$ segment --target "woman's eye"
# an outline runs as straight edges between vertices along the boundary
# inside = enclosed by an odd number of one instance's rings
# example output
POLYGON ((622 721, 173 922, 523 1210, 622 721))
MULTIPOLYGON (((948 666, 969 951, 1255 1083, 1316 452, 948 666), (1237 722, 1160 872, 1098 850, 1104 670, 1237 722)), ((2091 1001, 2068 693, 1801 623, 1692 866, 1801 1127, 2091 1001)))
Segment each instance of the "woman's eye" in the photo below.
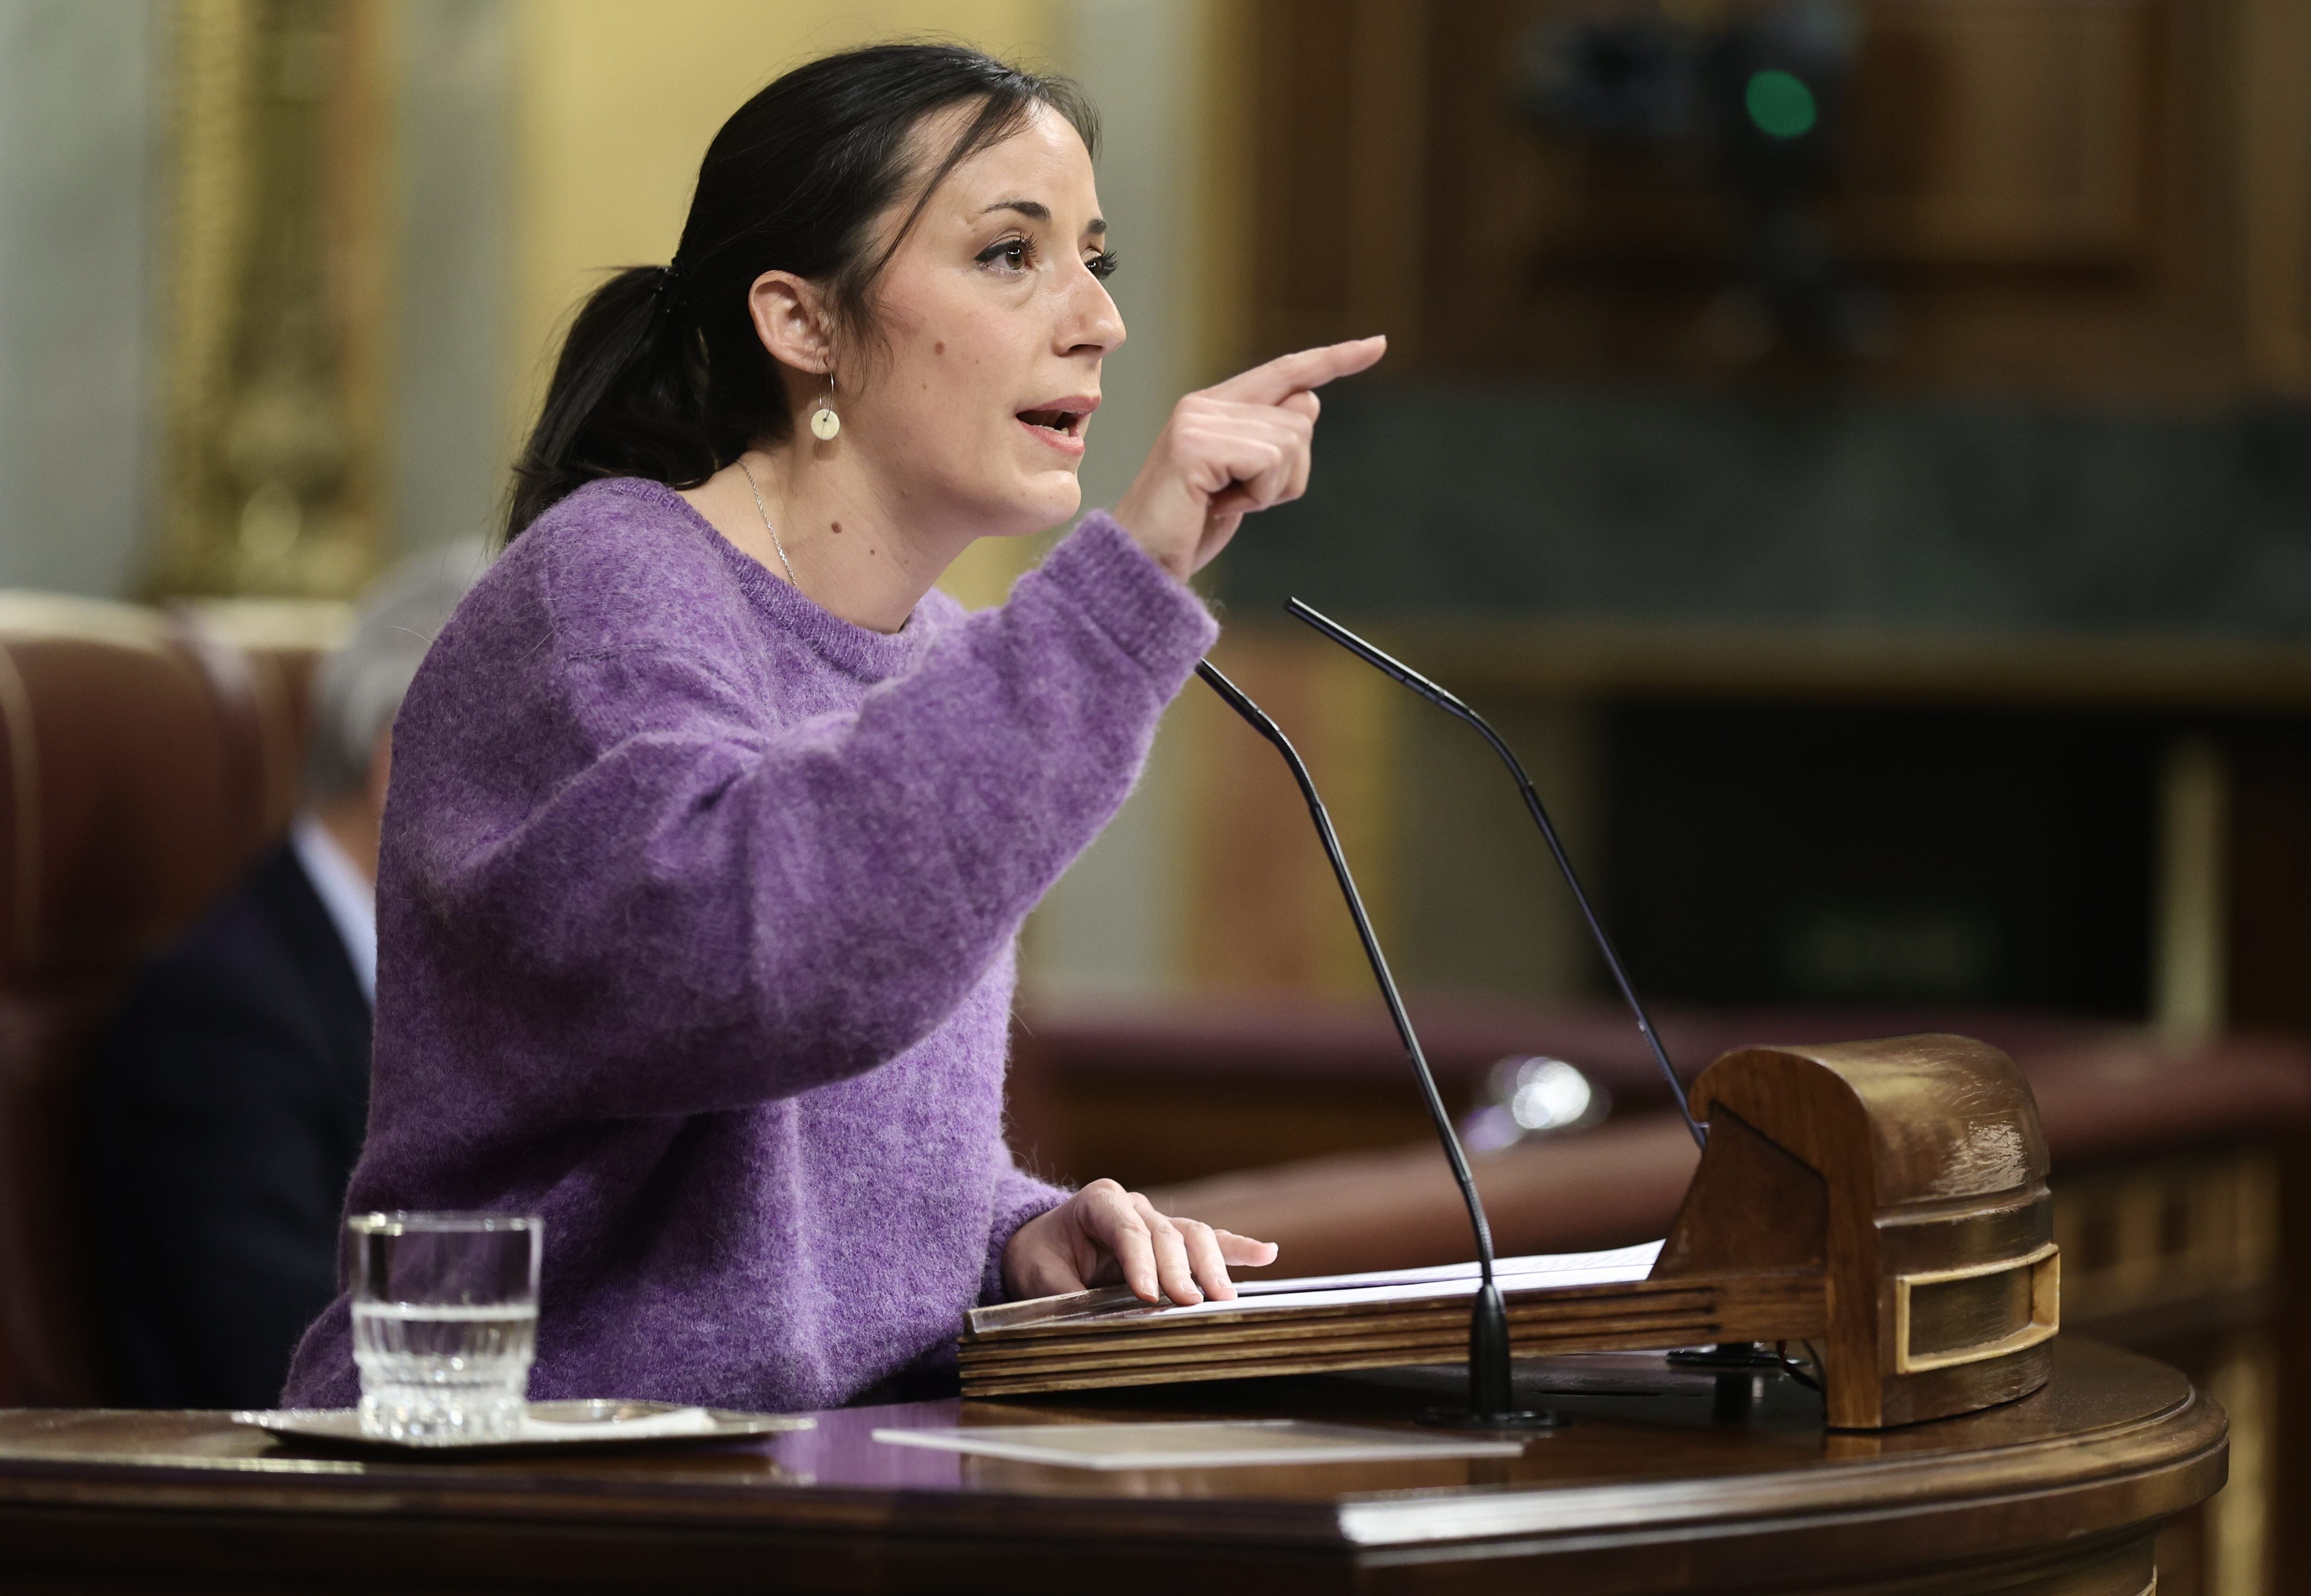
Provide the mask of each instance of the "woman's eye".
POLYGON ((1120 258, 1114 251, 1103 251, 1086 258, 1086 266, 1096 279, 1103 281, 1112 276, 1120 264, 1120 258))
POLYGON ((1032 247, 1025 239, 1011 239, 991 245, 976 257, 980 265, 1000 266, 1003 270, 1016 272, 1026 270, 1032 260, 1032 247))

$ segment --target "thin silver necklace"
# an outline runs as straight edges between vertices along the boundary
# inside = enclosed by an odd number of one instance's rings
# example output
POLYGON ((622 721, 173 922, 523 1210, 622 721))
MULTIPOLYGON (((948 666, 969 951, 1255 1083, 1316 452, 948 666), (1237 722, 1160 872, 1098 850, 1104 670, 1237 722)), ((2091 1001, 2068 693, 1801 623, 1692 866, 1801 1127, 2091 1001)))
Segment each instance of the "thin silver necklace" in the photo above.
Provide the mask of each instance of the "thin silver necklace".
POLYGON ((755 480, 741 457, 737 462, 749 484, 763 523, 772 542, 790 585, 800 590, 800 585, 789 557, 769 516, 755 480))

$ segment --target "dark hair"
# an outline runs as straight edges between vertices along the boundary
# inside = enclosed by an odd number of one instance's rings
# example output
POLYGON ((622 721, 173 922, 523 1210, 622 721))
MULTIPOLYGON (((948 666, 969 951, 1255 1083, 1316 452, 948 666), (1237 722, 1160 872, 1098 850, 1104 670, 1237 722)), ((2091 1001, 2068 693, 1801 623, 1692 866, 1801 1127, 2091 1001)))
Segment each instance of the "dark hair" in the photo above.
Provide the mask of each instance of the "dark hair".
POLYGON ((872 286, 941 181, 961 162, 1013 134, 1039 104, 1058 111, 1094 146, 1097 129, 1089 102, 1067 81, 1035 75, 965 47, 897 42, 829 56, 782 74, 728 118, 708 148, 673 264, 624 268, 590 295, 571 322, 539 416, 518 463, 505 536, 511 540, 553 504, 590 479, 638 475, 680 487, 696 486, 755 442, 782 438, 791 424, 773 362, 756 337, 746 300, 753 282, 767 270, 789 271, 823 285, 839 331, 856 336, 870 330, 872 286), (975 100, 981 109, 921 183, 912 207, 881 250, 875 249, 875 225, 917 175, 911 137, 927 116, 975 100))

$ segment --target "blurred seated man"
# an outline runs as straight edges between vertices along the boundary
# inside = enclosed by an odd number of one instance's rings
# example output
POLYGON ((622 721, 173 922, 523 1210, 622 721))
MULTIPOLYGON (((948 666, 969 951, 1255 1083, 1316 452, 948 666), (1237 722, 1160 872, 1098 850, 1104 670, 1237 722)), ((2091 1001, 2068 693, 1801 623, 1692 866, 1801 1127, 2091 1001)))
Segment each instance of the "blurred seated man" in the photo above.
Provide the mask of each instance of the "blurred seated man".
POLYGON ((304 807, 289 833, 179 944, 145 967, 92 1062, 83 1101, 83 1162, 89 1190, 100 1305, 130 1401, 164 1408, 272 1408, 299 1337, 335 1295, 339 1213, 366 1121, 376 958, 374 887, 393 717, 426 649, 481 566, 470 543, 414 560, 379 585, 346 646, 323 664, 316 680, 304 807))

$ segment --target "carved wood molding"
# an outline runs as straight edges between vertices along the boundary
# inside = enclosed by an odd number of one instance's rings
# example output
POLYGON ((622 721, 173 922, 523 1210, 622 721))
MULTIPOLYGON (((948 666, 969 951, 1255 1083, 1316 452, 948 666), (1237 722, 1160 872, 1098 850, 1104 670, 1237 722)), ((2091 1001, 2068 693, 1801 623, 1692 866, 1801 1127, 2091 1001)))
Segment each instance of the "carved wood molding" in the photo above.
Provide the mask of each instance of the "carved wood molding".
POLYGON ((161 549, 147 586, 154 593, 258 594, 341 597, 355 592, 374 564, 378 535, 387 262, 380 11, 373 0, 187 0, 176 10, 171 37, 172 122, 161 549))

